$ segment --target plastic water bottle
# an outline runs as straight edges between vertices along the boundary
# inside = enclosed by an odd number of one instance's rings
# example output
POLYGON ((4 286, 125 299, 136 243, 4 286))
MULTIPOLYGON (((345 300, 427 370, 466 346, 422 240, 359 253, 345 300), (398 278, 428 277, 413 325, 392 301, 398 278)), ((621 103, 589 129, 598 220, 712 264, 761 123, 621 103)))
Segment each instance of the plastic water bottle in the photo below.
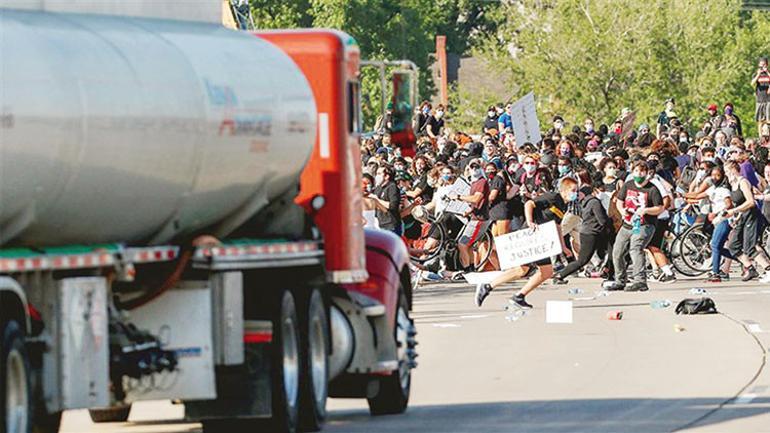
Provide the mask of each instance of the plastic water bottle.
POLYGON ((597 298, 602 297, 606 297, 610 295, 610 292, 606 290, 602 290, 595 293, 597 298))
POLYGON ((528 313, 526 310, 520 309, 518 310, 513 310, 510 314, 506 316, 506 320, 510 322, 514 322, 525 317, 528 313))
POLYGON ((689 293, 695 295, 702 295, 707 294, 707 290, 703 288, 694 288, 690 289, 689 293))
POLYGON ((633 219, 632 217, 632 222, 633 226, 632 233, 635 235, 639 235, 641 232, 641 217, 634 215, 633 219))
POLYGON ((578 288, 571 288, 569 289, 568 290, 568 294, 572 295, 576 295, 584 293, 584 292, 582 289, 578 288))
POLYGON ((656 309, 662 309, 667 308, 671 305, 671 301, 667 300, 655 300, 650 303, 651 308, 656 309))

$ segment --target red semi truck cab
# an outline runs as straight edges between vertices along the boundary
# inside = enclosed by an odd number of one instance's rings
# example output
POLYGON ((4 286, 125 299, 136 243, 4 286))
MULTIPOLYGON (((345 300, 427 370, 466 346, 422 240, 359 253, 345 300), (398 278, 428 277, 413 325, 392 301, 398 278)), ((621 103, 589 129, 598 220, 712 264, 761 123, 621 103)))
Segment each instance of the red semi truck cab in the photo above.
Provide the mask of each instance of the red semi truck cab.
POLYGON ((318 116, 318 126, 316 142, 311 158, 301 175, 300 192, 295 201, 314 217, 314 221, 324 235, 326 267, 332 282, 342 284, 359 283, 367 280, 365 243, 362 216, 361 173, 361 158, 359 148, 360 120, 359 116, 360 96, 359 70, 360 56, 359 48, 354 38, 347 34, 336 30, 284 30, 257 32, 256 35, 276 45, 291 57, 307 78, 314 94, 318 116), (318 212, 314 210, 314 200, 322 200, 323 205, 318 212))

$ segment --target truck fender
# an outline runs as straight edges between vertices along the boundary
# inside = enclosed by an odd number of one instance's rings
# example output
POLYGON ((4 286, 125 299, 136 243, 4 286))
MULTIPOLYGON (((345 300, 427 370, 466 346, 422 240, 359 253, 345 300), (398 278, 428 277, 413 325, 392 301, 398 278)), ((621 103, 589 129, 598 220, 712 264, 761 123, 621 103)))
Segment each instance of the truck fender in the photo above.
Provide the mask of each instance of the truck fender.
POLYGON ((31 328, 30 319, 27 307, 28 303, 25 293, 17 281, 9 277, 0 277, 0 320, 13 319, 25 327, 25 333, 29 334, 31 328))

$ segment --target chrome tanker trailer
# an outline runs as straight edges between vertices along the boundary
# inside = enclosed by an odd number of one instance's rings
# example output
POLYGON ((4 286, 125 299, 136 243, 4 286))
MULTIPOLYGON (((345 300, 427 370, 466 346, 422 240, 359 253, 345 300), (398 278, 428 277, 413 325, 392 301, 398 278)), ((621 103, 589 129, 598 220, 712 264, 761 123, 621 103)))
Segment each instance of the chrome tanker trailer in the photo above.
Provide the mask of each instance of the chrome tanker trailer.
POLYGON ((272 419, 270 430, 318 429, 323 421, 329 382, 337 384, 330 394, 367 397, 375 413, 403 412, 408 400, 408 372, 414 365, 414 328, 408 314, 411 295, 404 246, 381 232, 365 237, 395 269, 373 280, 366 270, 379 259, 367 250, 363 236, 349 236, 349 245, 324 244, 324 232, 313 223, 314 213, 349 199, 337 191, 326 191, 303 206, 295 204, 300 178, 317 144, 317 113, 313 92, 305 75, 287 55, 267 41, 210 24, 155 19, 0 9, 0 412, 3 432, 56 431, 62 410, 91 407, 94 421, 126 419, 132 401, 166 399, 185 403, 187 420, 203 421, 204 431, 241 431, 260 419, 272 419), (356 251, 349 264, 335 263, 331 273, 325 260, 333 247, 356 251))

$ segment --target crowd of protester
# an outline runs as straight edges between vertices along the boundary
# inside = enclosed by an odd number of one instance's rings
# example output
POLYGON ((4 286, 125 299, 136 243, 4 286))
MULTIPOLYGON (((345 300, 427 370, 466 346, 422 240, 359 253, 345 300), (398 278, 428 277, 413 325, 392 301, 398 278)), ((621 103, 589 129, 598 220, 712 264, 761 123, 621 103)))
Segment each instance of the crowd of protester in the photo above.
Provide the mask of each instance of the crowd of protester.
POLYGON ((414 256, 435 246, 435 228, 419 214, 436 213, 442 199, 467 203, 466 212, 447 218, 448 232, 457 234, 458 263, 439 262, 438 278, 461 278, 466 272, 493 270, 499 266, 494 250, 483 269, 478 269, 473 246, 487 230, 494 237, 522 229, 536 230, 539 224, 555 220, 563 238, 563 255, 505 271, 490 283, 478 284, 475 302, 480 306, 490 290, 515 278, 530 277, 526 284, 513 298, 513 302, 527 309, 526 295, 545 281, 561 284, 582 269, 588 275, 604 278, 607 290, 646 291, 648 278, 661 283, 676 281, 676 274, 663 246, 676 211, 689 206, 698 210, 698 220, 709 227, 712 267, 706 278, 710 283, 730 279, 730 266, 736 261, 742 269, 741 280, 770 282, 770 264, 761 237, 770 220, 770 75, 765 57, 761 59, 751 83, 756 93, 756 131, 746 131, 732 103, 704 104, 702 119, 682 119, 677 113, 675 99, 667 99, 653 124, 627 121, 633 110, 625 109, 607 125, 592 118, 566 120, 554 115, 538 143, 521 142, 514 137, 511 104, 490 105, 477 131, 455 132, 444 123, 445 106, 423 102, 415 112, 413 127, 418 137, 415 156, 405 157, 397 146, 392 145, 387 122, 382 123, 377 134, 361 140, 361 152, 364 165, 363 192, 366 212, 375 216, 366 222, 404 237, 414 256), (462 178, 470 185, 469 193, 440 198, 434 193, 441 187, 451 185, 462 178))

